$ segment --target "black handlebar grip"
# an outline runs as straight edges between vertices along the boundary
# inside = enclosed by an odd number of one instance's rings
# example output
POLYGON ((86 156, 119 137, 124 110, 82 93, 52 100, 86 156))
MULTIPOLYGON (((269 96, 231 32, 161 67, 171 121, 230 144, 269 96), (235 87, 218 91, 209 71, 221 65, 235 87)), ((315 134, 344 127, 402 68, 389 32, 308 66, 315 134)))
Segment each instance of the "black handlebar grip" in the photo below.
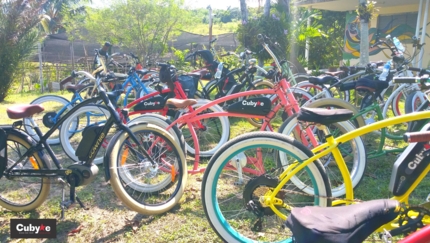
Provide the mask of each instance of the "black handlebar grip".
POLYGON ((354 68, 357 70, 366 70, 366 67, 362 67, 358 66, 354 68))
POLYGON ((416 71, 419 72, 423 69, 420 68, 412 67, 407 68, 412 71, 416 71))
POLYGON ((214 38, 214 39, 209 42, 211 43, 215 43, 213 42, 217 41, 217 38, 214 38))
POLYGON ((417 142, 429 142, 430 140, 430 131, 425 131, 423 132, 419 131, 421 132, 417 132, 405 133, 403 136, 403 140, 406 142, 412 143, 417 142))
POLYGON ((417 83, 418 79, 415 77, 394 77, 393 80, 394 83, 417 83))

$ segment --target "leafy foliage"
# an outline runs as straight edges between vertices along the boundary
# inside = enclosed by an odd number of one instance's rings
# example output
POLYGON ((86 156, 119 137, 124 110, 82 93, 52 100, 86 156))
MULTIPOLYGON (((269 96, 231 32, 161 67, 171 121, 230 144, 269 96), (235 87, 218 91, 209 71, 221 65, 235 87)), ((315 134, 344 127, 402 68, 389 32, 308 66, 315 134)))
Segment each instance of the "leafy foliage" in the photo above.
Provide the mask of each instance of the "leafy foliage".
POLYGON ((4 100, 12 83, 14 76, 19 72, 19 64, 32 54, 35 45, 40 37, 35 26, 40 22, 39 15, 42 9, 43 1, 37 0, 15 0, 17 1, 4 2, 0 2, 0 86, 0 102, 4 100))
MULTIPOLYGON (((310 39, 310 47, 308 68, 309 67, 313 69, 320 68, 326 68, 332 66, 338 66, 340 61, 342 60, 342 56, 346 16, 346 14, 342 12, 337 12, 321 10, 312 10, 320 16, 319 18, 313 18, 311 23, 319 29, 320 35, 310 39)), ((304 53, 304 43, 302 43, 303 51, 304 53)))
POLYGON ((275 54, 284 57, 286 52, 287 46, 287 38, 289 26, 288 23, 288 18, 285 14, 279 13, 273 13, 270 17, 260 16, 254 16, 249 18, 248 22, 245 22, 240 25, 238 29, 238 39, 243 47, 245 47, 253 51, 257 52, 258 58, 262 58, 264 60, 269 59, 270 55, 264 51, 259 52, 262 48, 261 44, 257 37, 259 33, 267 36, 273 40, 277 42, 279 48, 274 48, 275 54))
POLYGON ((137 49, 137 54, 143 57, 152 56, 150 57, 155 58, 167 51, 167 42, 173 37, 178 34, 177 30, 191 23, 193 18, 190 13, 184 9, 182 1, 176 0, 132 0, 125 2, 116 2, 109 7, 111 8, 95 9, 86 8, 86 14, 69 15, 66 25, 67 31, 82 39, 90 41, 94 40, 101 43, 108 41, 114 44, 119 44, 126 48, 130 48, 137 49))
POLYGON ((367 1, 367 3, 361 3, 356 10, 356 12, 358 16, 360 19, 365 21, 365 23, 368 23, 373 17, 379 9, 374 5, 376 5, 376 1, 367 1))

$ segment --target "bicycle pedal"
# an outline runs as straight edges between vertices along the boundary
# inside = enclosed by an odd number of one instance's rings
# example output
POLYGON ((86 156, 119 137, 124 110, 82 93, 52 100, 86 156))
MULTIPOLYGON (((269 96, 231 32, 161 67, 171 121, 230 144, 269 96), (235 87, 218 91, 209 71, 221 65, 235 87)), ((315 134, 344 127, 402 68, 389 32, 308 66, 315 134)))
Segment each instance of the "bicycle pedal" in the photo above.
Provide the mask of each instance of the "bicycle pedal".
POLYGON ((76 203, 74 201, 68 200, 66 201, 62 201, 60 204, 61 207, 65 209, 70 209, 74 207, 75 205, 76 207, 76 203))

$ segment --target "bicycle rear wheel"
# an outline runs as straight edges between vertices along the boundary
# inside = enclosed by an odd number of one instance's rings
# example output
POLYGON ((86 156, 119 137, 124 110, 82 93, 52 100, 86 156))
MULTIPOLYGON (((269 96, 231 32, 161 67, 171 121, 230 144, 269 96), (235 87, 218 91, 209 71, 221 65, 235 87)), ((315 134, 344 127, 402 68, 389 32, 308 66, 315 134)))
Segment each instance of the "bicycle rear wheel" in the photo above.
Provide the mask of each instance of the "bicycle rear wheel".
MULTIPOLYGON (((363 177, 367 162, 366 155, 366 150, 361 137, 357 137, 349 141, 338 146, 339 149, 349 170, 354 189, 359 184, 363 177)), ((331 154, 330 154, 320 159, 325 168, 327 174, 330 181, 332 193, 333 197, 339 197, 345 194, 345 188, 344 181, 336 162, 331 154)), ((288 118, 279 129, 279 132, 300 141, 309 147, 310 149, 312 145, 306 132, 306 128, 299 123, 297 119, 297 114, 295 114, 288 118), (303 141, 304 138, 307 141, 303 141)), ((334 123, 327 127, 335 138, 357 129, 350 122, 346 121, 344 122, 334 123)), ((326 142, 324 134, 315 127, 311 127, 315 137, 320 144, 326 142)))
MULTIPOLYGON (((52 128, 58 120, 73 108, 73 106, 70 101, 60 96, 54 95, 45 95, 34 100, 29 104, 38 104, 44 107, 44 111, 34 115, 30 118, 24 118, 23 121, 25 130, 31 137, 37 141, 40 139, 33 128, 34 124, 38 126, 43 134, 50 130, 51 126, 52 128)), ((56 145, 60 143, 60 128, 56 131, 47 139, 48 144, 52 145, 56 145)), ((78 124, 74 124, 75 126, 78 124)), ((71 134, 68 135, 71 136, 71 134)))
MULTIPOLYGON (((282 168, 280 161, 281 156, 292 163, 305 160, 313 155, 309 150, 300 143, 281 134, 270 132, 254 132, 239 136, 225 144, 211 159, 205 172, 202 183, 202 201, 206 216, 215 232, 227 243, 255 241, 276 242, 290 238, 292 233, 287 230, 279 230, 285 221, 275 215, 271 209, 262 205, 259 201, 259 197, 264 195, 278 185, 278 176, 286 167, 282 168), (260 218, 261 224, 257 226, 256 221, 260 218), (261 228, 256 232, 257 227, 261 228), (263 164, 255 163, 258 161, 263 164)), ((288 207, 311 205, 330 206, 331 202, 327 197, 331 196, 329 181, 321 164, 317 161, 310 164, 293 176, 299 178, 303 184, 298 187, 289 180, 275 197, 287 204, 286 208, 277 208, 285 215, 289 214, 288 207)))
POLYGON ((143 214, 158 214, 168 211, 178 203, 184 192, 187 178, 186 163, 185 155, 179 145, 167 131, 155 125, 143 123, 138 123, 130 126, 130 129, 139 140, 140 144, 135 144, 126 132, 122 131, 118 132, 112 139, 108 147, 109 170, 111 177, 110 182, 116 194, 123 203, 130 209, 143 214), (146 150, 156 164, 154 168, 149 159, 144 156, 139 150, 146 150))
MULTIPOLYGON (((21 176, 9 179, 4 175, 0 177, 0 206, 12 211, 20 212, 21 211, 30 211, 40 206, 46 199, 49 194, 50 186, 48 178, 34 177, 27 177, 25 174, 21 176)), ((6 148, 8 161, 7 159, 6 169, 13 165, 20 157, 26 153, 31 146, 35 145, 35 142, 27 138, 24 134, 11 131, 7 135, 7 146, 6 148)), ((40 154, 36 152, 25 159, 13 168, 20 169, 43 169, 44 167, 40 154)))
MULTIPOLYGON (((83 141, 83 132, 86 127, 94 125, 104 124, 110 115, 109 111, 105 107, 101 105, 92 104, 92 105, 83 106, 78 109, 72 114, 61 124, 60 133, 60 140, 62 148, 69 158, 75 161, 79 161, 78 156, 76 156, 76 150, 81 142, 83 141), (75 125, 77 122, 77 126, 75 125)), ((106 146, 106 142, 113 134, 109 133, 102 146, 98 152, 93 162, 95 164, 100 164, 102 163, 105 150, 106 146)))
MULTIPOLYGON (((193 123, 194 126, 191 129, 194 129, 198 137, 198 141, 194 141, 192 137, 191 132, 187 124, 177 124, 183 134, 185 139, 186 147, 187 151, 191 156, 195 156, 195 142, 198 142, 200 147, 200 157, 211 157, 223 144, 229 140, 230 136, 230 125, 228 117, 224 116, 216 116, 205 119, 198 120, 203 126, 203 128, 198 127, 196 122, 193 123)), ((222 112, 223 110, 220 106, 214 105, 199 113, 199 115, 207 113, 218 112, 222 112)), ((210 102, 209 100, 197 100, 197 104, 193 105, 193 109, 196 109, 210 102)), ((184 110, 177 113, 177 118, 184 114, 184 110)))

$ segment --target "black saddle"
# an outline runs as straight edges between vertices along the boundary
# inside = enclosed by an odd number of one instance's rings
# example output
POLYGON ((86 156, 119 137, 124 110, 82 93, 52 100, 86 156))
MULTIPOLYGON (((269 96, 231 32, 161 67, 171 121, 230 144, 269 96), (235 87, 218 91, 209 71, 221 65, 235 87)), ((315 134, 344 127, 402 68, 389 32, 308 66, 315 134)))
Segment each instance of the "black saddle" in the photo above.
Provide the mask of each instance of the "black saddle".
POLYGON ((309 206, 301 208, 293 208, 292 212, 285 224, 292 230, 296 243, 361 243, 372 233, 382 225, 387 223, 396 218, 400 211, 400 206, 399 201, 387 199, 380 199, 347 206, 331 207, 325 207, 309 206))
POLYGON ((327 75, 329 76, 319 77, 314 77, 316 76, 309 77, 309 82, 316 85, 333 84, 337 82, 339 80, 336 77, 327 75))
POLYGON ((361 78, 356 82, 355 89, 358 90, 367 90, 371 92, 375 92, 379 93, 381 92, 388 87, 389 83, 386 81, 374 80, 366 78, 361 78))
POLYGON ((328 125, 334 123, 348 120, 353 117, 353 112, 349 110, 345 109, 334 109, 334 110, 322 108, 313 108, 301 107, 299 112, 297 118, 300 121, 319 123, 324 125, 328 125))

